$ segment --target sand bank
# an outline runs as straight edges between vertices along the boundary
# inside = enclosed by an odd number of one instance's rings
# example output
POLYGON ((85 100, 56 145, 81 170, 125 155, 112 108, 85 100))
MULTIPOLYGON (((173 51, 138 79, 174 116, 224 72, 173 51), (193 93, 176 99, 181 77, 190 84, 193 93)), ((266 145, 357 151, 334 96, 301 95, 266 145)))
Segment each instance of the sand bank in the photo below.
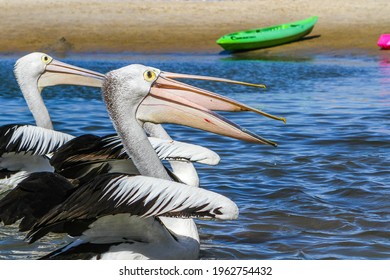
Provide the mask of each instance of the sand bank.
POLYGON ((91 1, 73 0, 37 0, 33 1, 21 0, 0 0, 0 16, 1 20, 0 35, 0 52, 6 53, 35 51, 39 50, 61 54, 69 52, 216 52, 223 50, 214 42, 217 38, 226 33, 250 28, 254 28, 298 20, 314 15, 319 16, 319 20, 311 34, 319 37, 265 50, 272 53, 315 53, 344 51, 378 53, 377 41, 381 33, 390 33, 390 1, 386 0, 369 1, 359 0, 313 0, 309 1, 293 0, 266 1, 262 0, 238 1, 223 0, 219 1, 183 0, 117 0, 111 1, 95 0, 91 1))

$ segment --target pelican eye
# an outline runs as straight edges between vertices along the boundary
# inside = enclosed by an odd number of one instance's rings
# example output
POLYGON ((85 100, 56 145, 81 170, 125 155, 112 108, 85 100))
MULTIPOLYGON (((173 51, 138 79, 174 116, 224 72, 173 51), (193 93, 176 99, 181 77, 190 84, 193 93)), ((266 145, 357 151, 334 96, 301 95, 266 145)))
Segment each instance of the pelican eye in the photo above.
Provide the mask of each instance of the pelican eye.
POLYGON ((43 55, 41 59, 43 63, 44 62, 45 64, 49 64, 53 59, 53 58, 47 55, 43 55))
POLYGON ((151 82, 155 80, 156 78, 156 74, 155 72, 151 70, 148 70, 144 72, 144 79, 147 81, 151 82))

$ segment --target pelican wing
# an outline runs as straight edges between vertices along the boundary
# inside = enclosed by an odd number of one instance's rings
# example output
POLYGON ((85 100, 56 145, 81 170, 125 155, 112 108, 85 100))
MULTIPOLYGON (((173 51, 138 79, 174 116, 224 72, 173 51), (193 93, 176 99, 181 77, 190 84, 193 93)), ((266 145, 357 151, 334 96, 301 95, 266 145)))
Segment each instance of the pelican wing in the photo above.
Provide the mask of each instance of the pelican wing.
MULTIPOLYGON (((43 236, 54 228, 70 228, 69 223, 86 222, 90 223, 103 216, 127 213, 145 218, 163 216, 188 218, 193 217, 211 219, 220 219, 224 220, 238 218, 238 209, 236 204, 226 197, 210 191, 166 180, 142 176, 129 176, 121 174, 105 174, 80 187, 65 201, 42 218, 29 233, 27 237, 33 242, 43 236)), ((83 231, 78 229, 73 231, 79 233, 83 231)))
POLYGON ((20 232, 30 230, 34 223, 43 216, 51 209, 65 200, 68 196, 73 187, 65 178, 57 174, 49 172, 38 172, 36 173, 28 174, 21 182, 4 197, 0 201, 0 222, 3 222, 6 226, 12 224, 19 220, 21 220, 19 227, 20 232))
POLYGON ((74 137, 71 135, 31 125, 24 125, 13 124, 0 127, 0 155, 7 153, 25 153, 29 152, 35 155, 45 155, 54 151, 74 137))
POLYGON ((115 209, 119 209, 120 213, 129 213, 144 217, 166 216, 185 217, 196 217, 222 219, 236 219, 238 212, 237 206, 229 199, 216 193, 206 190, 166 180, 143 176, 134 176, 132 177, 120 175, 106 183, 103 189, 101 198, 98 199, 103 203, 112 203, 115 209))
POLYGON ((123 147, 117 135, 109 135, 105 137, 101 137, 89 134, 86 134, 73 139, 57 150, 53 155, 50 161, 51 165, 58 171, 62 171, 80 164, 87 163, 95 163, 104 162, 111 159, 128 159, 128 156, 122 151, 123 147))
MULTIPOLYGON (((83 183, 86 182, 100 174, 117 172, 132 175, 140 175, 137 169, 129 158, 123 147, 121 140, 118 135, 109 135, 102 137, 87 134, 80 136, 71 140, 56 150, 50 160, 50 164, 55 168, 56 172, 68 178, 77 180, 83 183)), ((206 148, 196 145, 184 143, 178 141, 168 140, 150 137, 149 140, 156 151, 161 160, 190 161, 213 165, 217 164, 220 159, 216 153, 206 148)))
MULTIPOLYGON (((129 159, 122 144, 122 142, 118 135, 113 134, 102 137, 91 135, 85 135, 77 137, 61 147, 53 156, 50 163, 58 170, 63 170, 76 164, 93 161, 98 162, 104 161, 108 159, 129 159)), ((215 165, 219 163, 220 157, 214 152, 204 147, 172 140, 161 139, 153 137, 148 137, 149 140, 161 160, 175 160, 180 161, 184 160, 193 162, 197 162, 210 165, 215 165)))

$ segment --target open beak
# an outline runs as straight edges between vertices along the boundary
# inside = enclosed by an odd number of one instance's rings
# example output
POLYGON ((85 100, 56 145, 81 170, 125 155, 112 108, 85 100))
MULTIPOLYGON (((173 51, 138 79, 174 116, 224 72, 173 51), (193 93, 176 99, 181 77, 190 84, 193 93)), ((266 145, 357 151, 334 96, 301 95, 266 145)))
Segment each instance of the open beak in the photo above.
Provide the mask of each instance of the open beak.
POLYGON ((223 111, 251 111, 273 119, 282 121, 286 124, 286 120, 285 118, 272 115, 260 110, 251 107, 215 93, 179 82, 172 79, 191 79, 204 80, 216 82, 222 82, 247 86, 266 88, 266 86, 262 84, 256 84, 220 78, 202 76, 161 72, 159 77, 154 86, 153 92, 155 93, 159 89, 163 91, 165 90, 174 89, 176 95, 190 100, 196 100, 197 105, 201 105, 210 110, 223 111))
POLYGON ((41 89, 45 87, 58 85, 62 84, 86 86, 95 87, 101 87, 105 76, 103 74, 61 62, 57 60, 53 59, 46 67, 45 72, 39 77, 38 82, 38 87, 41 89))
POLYGON ((179 74, 161 72, 159 76, 153 84, 147 96, 140 105, 137 111, 137 118, 143 122, 180 124, 200 129, 230 137, 251 142, 277 146, 277 144, 251 132, 230 121, 214 112, 214 110, 227 111, 250 111, 278 120, 285 121, 285 119, 280 117, 274 116, 257 109, 250 107, 233 100, 212 92, 195 87, 173 80, 173 78, 200 79, 204 80, 215 81, 254 86, 258 85, 217 78, 179 74))

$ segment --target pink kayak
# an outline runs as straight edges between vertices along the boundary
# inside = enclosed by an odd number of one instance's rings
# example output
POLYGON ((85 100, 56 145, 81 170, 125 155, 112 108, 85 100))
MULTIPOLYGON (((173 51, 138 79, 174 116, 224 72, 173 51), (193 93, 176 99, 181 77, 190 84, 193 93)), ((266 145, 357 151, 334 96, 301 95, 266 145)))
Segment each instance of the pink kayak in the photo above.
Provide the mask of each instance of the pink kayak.
POLYGON ((379 39, 377 43, 378 45, 381 49, 390 49, 390 34, 382 34, 379 39))

